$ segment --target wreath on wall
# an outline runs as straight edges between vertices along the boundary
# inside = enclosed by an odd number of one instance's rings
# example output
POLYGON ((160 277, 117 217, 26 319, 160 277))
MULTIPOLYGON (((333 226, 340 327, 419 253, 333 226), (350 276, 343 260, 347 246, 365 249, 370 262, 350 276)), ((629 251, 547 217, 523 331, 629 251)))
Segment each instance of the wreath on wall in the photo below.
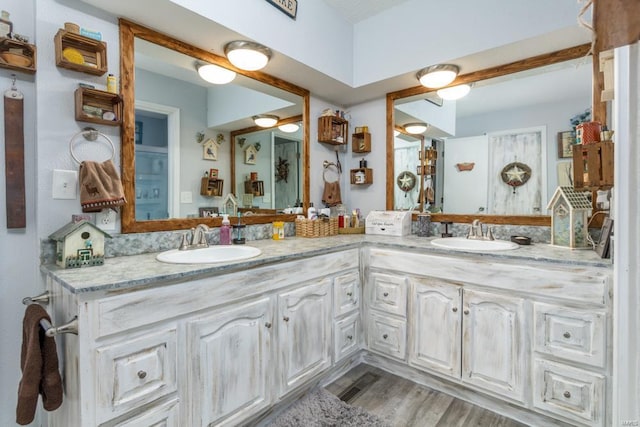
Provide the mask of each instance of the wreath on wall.
POLYGON ((417 179, 416 175, 409 171, 403 171, 398 175, 397 180, 397 184, 400 189, 406 193, 410 192, 416 186, 417 179))
POLYGON ((506 165, 502 170, 500 174, 502 179, 504 183, 512 187, 513 187, 513 193, 515 193, 517 187, 524 185, 530 178, 532 173, 531 168, 527 165, 523 163, 519 162, 513 162, 506 165))

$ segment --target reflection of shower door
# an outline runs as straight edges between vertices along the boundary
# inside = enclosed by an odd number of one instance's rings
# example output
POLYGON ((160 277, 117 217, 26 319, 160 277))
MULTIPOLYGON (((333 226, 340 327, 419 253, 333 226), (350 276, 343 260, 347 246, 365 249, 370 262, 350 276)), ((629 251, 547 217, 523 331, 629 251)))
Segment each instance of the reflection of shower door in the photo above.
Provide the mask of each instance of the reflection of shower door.
POLYGON ((282 209, 295 206, 300 200, 300 141, 283 138, 275 135, 273 147, 273 165, 274 169, 273 192, 273 208, 282 209))
POLYGON ((443 212, 457 214, 486 213, 487 203, 487 183, 488 179, 487 160, 487 150, 488 140, 486 135, 462 138, 448 138, 444 143, 444 152, 443 203, 443 212), (460 171, 457 163, 474 163, 473 169, 460 171))

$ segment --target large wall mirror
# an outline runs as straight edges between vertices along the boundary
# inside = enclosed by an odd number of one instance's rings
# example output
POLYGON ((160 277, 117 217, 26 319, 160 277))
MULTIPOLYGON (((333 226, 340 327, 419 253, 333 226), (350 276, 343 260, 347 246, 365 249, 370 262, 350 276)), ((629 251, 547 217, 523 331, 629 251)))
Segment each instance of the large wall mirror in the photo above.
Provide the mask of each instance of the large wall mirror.
POLYGON ((494 224, 549 225, 550 220, 545 207, 557 185, 571 185, 571 155, 559 150, 561 133, 573 130, 570 119, 591 109, 592 101, 592 62, 587 44, 497 67, 459 76, 452 85, 471 83, 471 92, 465 97, 455 101, 443 100, 433 91, 421 86, 387 94, 387 209, 429 210, 434 221, 470 222, 475 217, 494 224), (398 131, 410 122, 424 122, 431 126, 418 136, 425 138, 422 145, 398 131), (401 188, 398 177, 411 167, 418 180, 415 191, 408 192, 401 188), (525 178, 525 183, 510 181, 511 174, 516 178, 525 178), (424 156, 429 149, 435 154, 424 156))
POLYGON ((121 81, 124 110, 122 133, 122 179, 127 203, 122 210, 122 233, 185 229, 202 222, 214 227, 220 225, 220 218, 210 216, 212 212, 225 210, 224 201, 229 193, 233 194, 239 208, 245 207, 253 213, 243 219, 246 224, 270 223, 275 220, 294 221, 294 215, 283 214, 284 209, 295 204, 308 206, 309 188, 308 168, 309 138, 309 94, 307 90, 260 72, 247 72, 235 68, 224 58, 134 23, 120 19, 121 81), (231 83, 213 85, 198 76, 197 67, 207 63, 221 66, 238 73, 231 83), (272 115, 281 118, 274 127, 267 129, 255 127, 253 117, 259 115, 272 115), (204 177, 212 177, 215 172, 222 183, 210 183, 206 191, 202 190, 204 177), (278 179, 278 170, 282 177, 285 163, 288 167, 286 179, 278 179), (282 129, 284 124, 297 125, 297 130, 282 129), (250 184, 259 180, 260 188, 250 184))

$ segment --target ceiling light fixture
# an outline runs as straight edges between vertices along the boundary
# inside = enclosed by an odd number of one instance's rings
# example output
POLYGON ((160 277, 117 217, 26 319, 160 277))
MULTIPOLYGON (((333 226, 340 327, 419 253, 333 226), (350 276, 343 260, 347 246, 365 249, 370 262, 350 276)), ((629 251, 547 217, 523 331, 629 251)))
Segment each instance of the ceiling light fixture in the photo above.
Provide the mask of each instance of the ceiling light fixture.
POLYGON ((430 88, 440 88, 446 86, 454 81, 459 72, 459 67, 451 64, 438 64, 420 70, 416 75, 417 78, 423 86, 430 88))
POLYGON ((263 114, 261 115, 257 115, 252 117, 253 120, 256 125, 262 127, 266 128, 273 127, 278 122, 279 118, 278 116, 272 115, 263 114))
POLYGON ((225 45, 224 51, 227 58, 233 65, 240 69, 250 71, 256 71, 266 66, 272 54, 270 49, 257 43, 249 41, 233 41, 225 45))
POLYGON ((278 129, 286 133, 292 133, 297 131, 301 127, 296 123, 287 123, 289 124, 285 124, 278 126, 278 129))
POLYGON ((425 132, 427 130, 428 126, 427 124, 419 122, 415 122, 417 123, 409 123, 404 125, 404 129, 407 133, 412 134, 421 134, 425 132))
POLYGON ((226 84, 230 82, 235 78, 236 74, 234 71, 212 64, 203 64, 196 66, 199 76, 206 81, 210 83, 217 84, 226 84))
POLYGON ((465 96, 470 92, 471 86, 467 84, 460 85, 449 87, 437 90, 438 96, 445 100, 456 100, 461 98, 465 96))

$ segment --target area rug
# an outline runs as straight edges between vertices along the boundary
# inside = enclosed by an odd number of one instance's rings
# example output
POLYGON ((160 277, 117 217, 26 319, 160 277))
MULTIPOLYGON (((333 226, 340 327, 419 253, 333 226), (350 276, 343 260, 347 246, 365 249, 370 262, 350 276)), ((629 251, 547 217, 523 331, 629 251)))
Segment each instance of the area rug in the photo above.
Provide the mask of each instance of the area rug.
POLYGON ((344 402, 323 388, 315 388, 308 393, 275 418, 269 427, 367 427, 391 427, 388 423, 377 416, 369 413, 364 409, 352 406, 344 402))

